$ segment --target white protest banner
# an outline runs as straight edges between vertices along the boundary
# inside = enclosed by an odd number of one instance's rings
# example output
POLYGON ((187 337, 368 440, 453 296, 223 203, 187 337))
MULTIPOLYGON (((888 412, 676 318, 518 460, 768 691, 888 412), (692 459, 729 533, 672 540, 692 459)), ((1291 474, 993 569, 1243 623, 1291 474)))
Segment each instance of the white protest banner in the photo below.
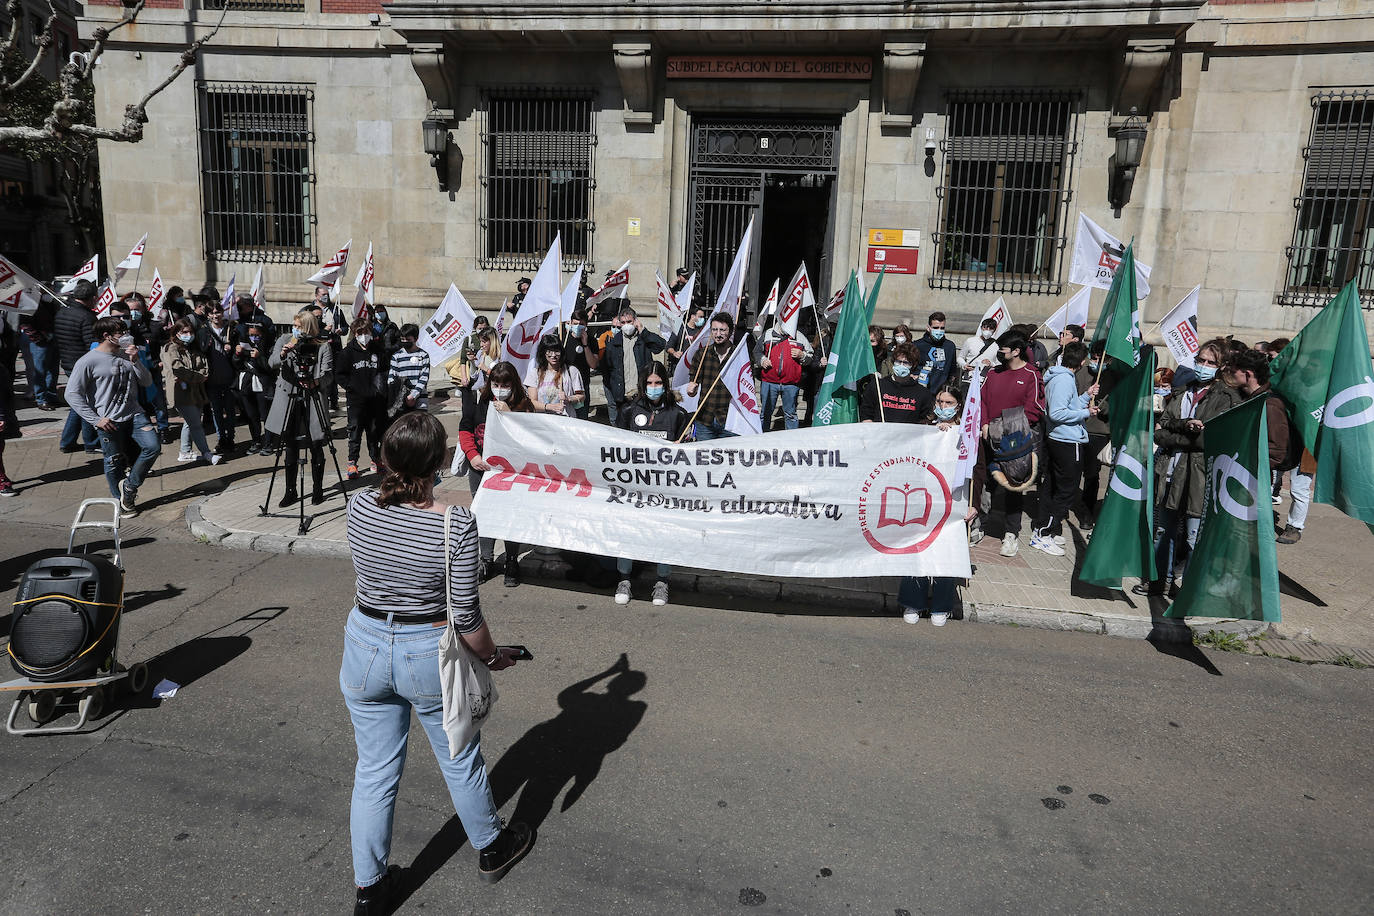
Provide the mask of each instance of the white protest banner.
POLYGON ((741 339, 727 362, 722 368, 718 384, 725 386, 729 392, 730 399, 725 426, 726 430, 740 436, 762 433, 759 398, 747 347, 747 339, 741 339))
POLYGON ((115 282, 118 283, 129 270, 140 270, 148 236, 146 232, 126 257, 116 265, 113 273, 115 282))
POLYGON ((237 306, 237 299, 235 286, 236 272, 230 275, 231 276, 221 302, 221 306, 225 316, 225 320, 231 322, 236 322, 239 318, 237 306))
POLYGON ((697 568, 762 575, 821 578, 890 575, 967 577, 971 574, 963 505, 951 483, 957 456, 959 432, 909 424, 853 424, 773 432, 766 436, 683 444, 655 441, 641 434, 555 416, 492 411, 487 420, 483 458, 493 469, 485 474, 472 506, 484 537, 697 568))
POLYGON ((804 308, 814 308, 815 301, 805 264, 803 261, 789 286, 788 293, 781 306, 778 318, 778 323, 790 337, 796 338, 800 313, 804 308))
MULTIPOLYGON (((1104 289, 1110 288, 1113 275, 1124 253, 1125 245, 1080 212, 1069 278, 1070 283, 1104 289)), ((1142 299, 1147 297, 1150 291, 1148 280, 1152 269, 1137 258, 1136 263, 1137 298, 1142 299)))
POLYGON ((957 488, 970 480, 978 460, 979 441, 981 426, 981 388, 984 377, 983 372, 973 372, 962 412, 957 464, 950 485, 957 488))
POLYGON ((660 335, 666 339, 675 332, 681 313, 681 308, 660 273, 656 269, 655 274, 657 296, 658 330, 660 335))
POLYGON ((357 290, 353 305, 352 319, 361 316, 365 306, 370 306, 374 304, 374 295, 373 291, 374 275, 373 248, 370 240, 365 258, 358 271, 354 283, 357 290))
POLYGON ((460 353, 463 340, 473 331, 476 318, 475 313, 455 285, 451 283, 433 318, 421 326, 417 345, 429 355, 432 367, 441 365, 460 353))
POLYGON ((1196 286, 1162 320, 1159 325, 1164 341, 1179 366, 1191 368, 1200 346, 1197 330, 1197 314, 1200 286, 1196 286))
POLYGON ((533 359, 538 343, 542 336, 544 316, 539 313, 518 324, 514 325, 503 339, 501 359, 512 364, 519 378, 523 379, 528 366, 533 359))
POLYGON ((999 336, 1010 328, 1013 323, 1009 310, 1005 303, 1001 296, 989 307, 980 320, 980 328, 982 322, 991 319, 997 320, 997 327, 994 333, 994 337, 999 336))
POLYGON ((13 285, 15 287, 0 295, 0 311, 10 311, 22 313, 31 313, 36 311, 40 301, 42 288, 38 281, 5 257, 0 256, 0 291, 13 285))
MULTIPOLYGON (((341 279, 345 270, 349 256, 351 245, 351 239, 332 256, 317 272, 305 281, 308 284, 327 289, 336 287, 336 282, 341 279)), ((333 301, 337 304, 337 300, 333 301)))
POLYGON ((610 275, 587 300, 590 305, 598 304, 604 300, 628 298, 629 272, 630 260, 627 260, 621 267, 610 275))
POLYGON ((156 321, 161 321, 165 315, 164 302, 166 293, 163 281, 157 268, 155 267, 147 301, 149 314, 156 321))
POLYGON ((1090 287, 1083 287, 1059 308, 1050 318, 1046 319, 1044 326, 1048 329, 1057 337, 1070 325, 1075 325, 1081 328, 1085 327, 1088 319, 1090 299, 1090 287))
POLYGON ((94 284, 98 282, 98 265, 99 255, 96 254, 81 266, 63 286, 61 290, 61 295, 68 295, 74 292, 77 282, 83 279, 87 279, 94 284))
POLYGON ((775 279, 764 305, 759 311, 751 333, 756 337, 762 333, 764 323, 776 312, 778 301, 780 279, 775 279))
POLYGON ((675 295, 675 300, 680 314, 685 314, 688 309, 692 304, 695 286, 697 279, 697 273, 693 272, 689 277, 683 288, 675 295))
POLYGON ((116 300, 116 292, 112 277, 103 282, 97 292, 95 312, 97 317, 104 317, 116 300))

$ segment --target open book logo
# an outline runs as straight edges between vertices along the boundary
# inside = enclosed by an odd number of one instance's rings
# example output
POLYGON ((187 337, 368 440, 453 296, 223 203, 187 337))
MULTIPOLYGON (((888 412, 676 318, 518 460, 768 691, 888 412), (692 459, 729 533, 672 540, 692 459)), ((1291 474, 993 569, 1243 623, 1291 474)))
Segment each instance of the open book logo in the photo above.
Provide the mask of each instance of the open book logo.
POLYGON ((933 501, 930 491, 924 488, 903 484, 899 486, 890 486, 883 489, 880 499, 879 517, 877 527, 919 525, 927 525, 931 512, 933 501))

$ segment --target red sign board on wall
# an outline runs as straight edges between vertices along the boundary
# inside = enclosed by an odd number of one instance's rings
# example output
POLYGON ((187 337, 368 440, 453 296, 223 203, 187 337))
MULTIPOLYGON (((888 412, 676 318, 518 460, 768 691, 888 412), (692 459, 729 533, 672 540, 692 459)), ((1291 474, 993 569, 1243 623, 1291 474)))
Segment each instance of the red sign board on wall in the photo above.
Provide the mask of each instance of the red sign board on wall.
POLYGON ((919 248, 868 246, 867 273, 878 273, 885 267, 888 274, 917 274, 919 248))

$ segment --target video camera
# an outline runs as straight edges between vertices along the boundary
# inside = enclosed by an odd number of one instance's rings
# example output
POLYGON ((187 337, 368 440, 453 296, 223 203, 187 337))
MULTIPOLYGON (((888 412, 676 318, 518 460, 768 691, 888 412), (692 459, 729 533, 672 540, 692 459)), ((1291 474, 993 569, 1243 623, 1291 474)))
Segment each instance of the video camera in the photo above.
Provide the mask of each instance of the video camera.
POLYGON ((285 352, 282 362, 283 377, 291 384, 299 388, 313 387, 319 358, 320 341, 302 339, 293 347, 285 352))

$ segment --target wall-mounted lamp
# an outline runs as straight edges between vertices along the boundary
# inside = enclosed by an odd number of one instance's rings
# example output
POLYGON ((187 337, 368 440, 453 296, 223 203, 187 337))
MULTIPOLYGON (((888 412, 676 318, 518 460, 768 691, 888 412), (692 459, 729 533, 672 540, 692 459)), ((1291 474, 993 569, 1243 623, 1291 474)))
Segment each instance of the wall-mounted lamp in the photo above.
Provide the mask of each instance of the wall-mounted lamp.
POLYGON ((449 137, 447 126, 439 117, 439 113, 433 109, 427 118, 422 121, 423 143, 424 151, 430 155, 430 165, 436 170, 440 192, 448 190, 448 172, 447 149, 449 137))
POLYGON ((925 134, 924 153, 925 151, 924 170, 926 177, 933 177, 936 171, 935 158, 935 154, 937 147, 935 130, 932 128, 927 128, 925 134))
POLYGON ((1129 202, 1136 172, 1143 158, 1143 151, 1148 131, 1146 120, 1137 114, 1137 109, 1132 107, 1128 119, 1115 129, 1115 151, 1109 162, 1109 202, 1118 218, 1124 205, 1129 202))

